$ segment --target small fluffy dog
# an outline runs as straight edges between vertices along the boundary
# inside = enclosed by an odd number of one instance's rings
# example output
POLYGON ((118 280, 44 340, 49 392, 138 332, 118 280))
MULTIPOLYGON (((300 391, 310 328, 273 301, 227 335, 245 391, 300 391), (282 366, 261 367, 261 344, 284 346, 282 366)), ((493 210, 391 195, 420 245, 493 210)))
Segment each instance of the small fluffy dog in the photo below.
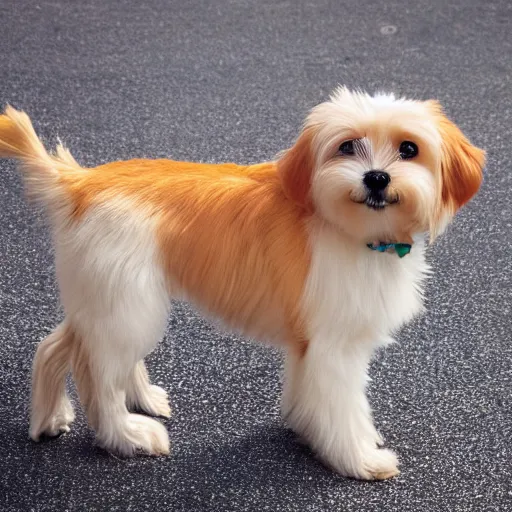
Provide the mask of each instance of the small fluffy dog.
POLYGON ((443 113, 437 101, 413 101, 380 94, 374 96, 339 88, 330 99, 312 109, 295 144, 275 161, 253 165, 184 163, 168 160, 134 160, 110 163, 91 169, 82 168, 62 145, 49 155, 38 138, 27 115, 8 107, 0 118, 0 157, 19 159, 28 193, 43 205, 50 221, 55 246, 56 270, 66 319, 39 345, 34 361, 30 435, 34 440, 68 431, 74 415, 65 387, 65 375, 71 371, 90 424, 103 448, 129 457, 139 450, 156 456, 169 453, 168 433, 161 422, 129 411, 136 409, 153 416, 170 416, 166 392, 149 381, 143 360, 164 334, 171 298, 185 299, 248 336, 277 343, 287 352, 282 412, 289 425, 306 440, 325 463, 343 475, 363 479, 385 479, 398 474, 396 454, 382 447, 382 440, 373 423, 365 391, 368 364, 375 349, 389 342, 392 333, 422 310, 422 284, 429 269, 425 261, 425 238, 432 240, 442 232, 457 210, 479 190, 485 157, 443 113))

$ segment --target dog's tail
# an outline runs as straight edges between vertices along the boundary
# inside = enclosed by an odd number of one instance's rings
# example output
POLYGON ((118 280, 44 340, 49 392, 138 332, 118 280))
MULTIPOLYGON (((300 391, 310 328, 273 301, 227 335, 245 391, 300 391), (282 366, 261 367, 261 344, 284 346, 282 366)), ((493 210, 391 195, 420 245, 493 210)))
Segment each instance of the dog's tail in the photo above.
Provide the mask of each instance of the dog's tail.
POLYGON ((61 174, 79 172, 83 170, 71 155, 67 149, 60 144, 57 146, 55 155, 49 154, 38 137, 27 114, 7 106, 3 115, 0 115, 0 158, 13 158, 19 162, 19 167, 24 179, 28 196, 46 206, 55 202, 63 188, 59 184, 61 174))

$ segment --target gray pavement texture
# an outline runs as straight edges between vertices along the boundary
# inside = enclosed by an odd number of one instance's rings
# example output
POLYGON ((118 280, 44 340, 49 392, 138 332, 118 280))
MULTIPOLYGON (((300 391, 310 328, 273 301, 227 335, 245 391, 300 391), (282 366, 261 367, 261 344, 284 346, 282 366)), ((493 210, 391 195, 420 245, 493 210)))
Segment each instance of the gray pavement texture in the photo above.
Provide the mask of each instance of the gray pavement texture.
POLYGON ((436 273, 428 285, 428 312, 398 334, 399 343, 380 353, 372 367, 370 395, 378 426, 401 459, 401 477, 384 483, 363 483, 342 478, 325 469, 283 424, 279 415, 281 358, 279 352, 219 331, 184 304, 175 305, 164 340, 147 361, 153 380, 169 390, 175 414, 166 424, 173 447, 169 458, 120 460, 97 449, 81 412, 69 434, 39 445, 28 441, 28 404, 31 360, 38 343, 61 319, 49 236, 42 219, 25 204, 20 180, 11 161, 0 163, 0 509, 7 511, 157 510, 176 511, 512 511, 512 319, 511 302, 512 278, 511 235, 512 5, 508 0, 357 1, 336 0, 102 1, 3 0, 0 4, 0 101, 27 110, 45 141, 52 146, 60 135, 83 166, 132 157, 168 157, 188 160, 253 162, 269 159, 292 142, 308 109, 322 100, 339 83, 372 91, 384 90, 424 99, 437 97, 475 143, 489 150, 486 177, 481 193, 459 215, 447 234, 428 251, 436 273))

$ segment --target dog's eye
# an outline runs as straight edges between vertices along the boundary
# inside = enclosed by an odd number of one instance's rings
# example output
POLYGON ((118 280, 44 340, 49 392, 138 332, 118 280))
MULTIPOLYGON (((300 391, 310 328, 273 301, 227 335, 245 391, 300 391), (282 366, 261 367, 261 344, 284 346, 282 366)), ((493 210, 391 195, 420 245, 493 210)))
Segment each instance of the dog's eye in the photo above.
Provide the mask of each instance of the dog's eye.
POLYGON ((346 156, 353 155, 354 155, 354 140, 347 140, 342 143, 339 148, 339 153, 346 156))
POLYGON ((400 158, 405 159, 411 159, 417 156, 418 154, 418 148, 416 144, 410 141, 403 141, 400 145, 399 149, 400 157, 400 158))

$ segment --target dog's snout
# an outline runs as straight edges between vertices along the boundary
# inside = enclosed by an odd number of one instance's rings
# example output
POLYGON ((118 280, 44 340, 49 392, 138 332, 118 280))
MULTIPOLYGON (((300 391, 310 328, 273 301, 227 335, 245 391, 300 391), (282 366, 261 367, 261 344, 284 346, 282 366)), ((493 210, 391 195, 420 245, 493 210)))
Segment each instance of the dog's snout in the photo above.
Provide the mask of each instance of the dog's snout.
POLYGON ((365 173, 364 176, 363 181, 366 187, 371 191, 380 191, 385 189, 391 180, 390 176, 387 172, 381 171, 372 170, 365 173))

